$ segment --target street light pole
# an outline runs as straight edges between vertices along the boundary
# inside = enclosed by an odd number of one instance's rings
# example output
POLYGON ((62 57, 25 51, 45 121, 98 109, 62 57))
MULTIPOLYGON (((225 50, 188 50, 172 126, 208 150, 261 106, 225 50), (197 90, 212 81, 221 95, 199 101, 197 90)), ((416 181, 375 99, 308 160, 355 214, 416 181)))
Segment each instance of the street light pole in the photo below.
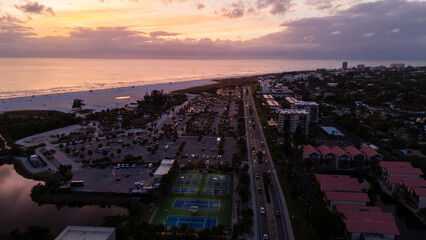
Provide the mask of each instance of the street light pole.
POLYGON ((217 180, 216 182, 217 178, 217 177, 212 178, 214 179, 214 187, 215 185, 214 191, 214 195, 216 199, 216 186, 217 180))
POLYGON ((183 192, 184 180, 184 176, 181 176, 182 181, 181 194, 183 197, 183 192))
POLYGON ((207 215, 208 227, 209 228, 210 228, 209 221, 209 213, 207 209, 206 211, 207 215))

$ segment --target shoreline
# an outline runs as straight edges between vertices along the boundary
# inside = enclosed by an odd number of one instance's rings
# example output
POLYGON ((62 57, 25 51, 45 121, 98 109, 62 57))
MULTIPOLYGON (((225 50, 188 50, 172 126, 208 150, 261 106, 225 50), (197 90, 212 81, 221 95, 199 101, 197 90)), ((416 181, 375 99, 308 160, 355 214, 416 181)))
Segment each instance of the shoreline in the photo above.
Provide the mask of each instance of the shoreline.
POLYGON ((73 111, 72 106, 74 99, 83 99, 86 105, 83 109, 90 109, 95 112, 104 110, 124 107, 127 104, 135 102, 143 98, 146 93, 150 93, 154 90, 163 90, 164 93, 181 93, 185 90, 190 90, 196 88, 212 86, 219 86, 222 81, 234 81, 252 78, 256 78, 260 76, 274 75, 278 73, 259 73, 257 74, 237 75, 217 78, 201 79, 175 82, 140 85, 92 90, 46 94, 31 96, 0 99, 0 114, 9 111, 36 110, 46 110, 66 112, 69 113, 73 111))
POLYGON ((234 77, 229 77, 221 79, 207 79, 165 83, 154 84, 135 86, 121 87, 104 89, 50 94, 27 97, 23 97, 0 99, 0 113, 10 111, 33 110, 52 110, 66 112, 71 112, 74 99, 83 99, 86 104, 85 109, 93 109, 93 111, 99 111, 103 110, 123 107, 127 104, 134 102, 143 98, 146 93, 149 93, 154 90, 163 90, 165 94, 173 91, 185 89, 193 87, 203 86, 216 83, 216 81, 234 77))

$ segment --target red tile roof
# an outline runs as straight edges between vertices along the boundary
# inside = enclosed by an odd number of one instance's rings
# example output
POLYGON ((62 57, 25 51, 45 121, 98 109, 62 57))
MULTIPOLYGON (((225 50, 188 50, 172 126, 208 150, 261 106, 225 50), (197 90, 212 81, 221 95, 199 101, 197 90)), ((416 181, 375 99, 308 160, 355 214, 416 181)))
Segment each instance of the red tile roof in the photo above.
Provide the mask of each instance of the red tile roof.
POLYGON ((387 181, 391 184, 400 184, 401 180, 405 177, 397 176, 387 176, 387 181))
POLYGON ((377 155, 381 156, 381 155, 369 147, 367 146, 365 146, 363 147, 359 150, 368 156, 368 157, 372 157, 377 155))
POLYGON ((360 186, 358 180, 354 178, 340 177, 332 176, 334 177, 322 177, 322 178, 319 182, 322 191, 326 191, 345 192, 360 192, 360 186))
POLYGON ((304 152, 309 155, 315 153, 319 155, 320 155, 320 153, 316 148, 311 145, 305 145, 304 148, 304 152))
POLYGON ((331 150, 334 154, 335 155, 338 157, 340 157, 344 155, 348 156, 349 158, 349 156, 344 150, 337 146, 333 146, 335 147, 331 148, 331 150))
POLYGON ((358 211, 345 211, 341 212, 345 217, 347 220, 354 221, 368 221, 387 222, 395 222, 394 218, 392 214, 393 213, 385 212, 378 212, 358 211))
POLYGON ((344 149, 347 153, 353 157, 357 156, 358 155, 362 155, 364 154, 357 149, 352 146, 349 146, 344 149))
POLYGON ((338 181, 348 179, 352 178, 351 177, 347 175, 337 175, 321 174, 315 174, 316 178, 319 183, 323 181, 331 180, 334 181, 338 181))
MULTIPOLYGON (((345 222, 348 232, 357 233, 374 233, 394 235, 399 235, 399 231, 396 225, 395 220, 392 214, 393 213, 381 212, 380 208, 369 207, 367 208, 371 208, 371 211, 353 211, 349 209, 343 209, 341 212, 345 218, 344 222, 345 222)), ((365 209, 368 207, 362 207, 365 209)), ((342 207, 339 208, 342 209, 342 207)))
POLYGON ((385 168, 411 168, 413 167, 411 163, 409 162, 391 161, 380 161, 379 164, 380 167, 385 168))
POLYGON ((321 153, 324 157, 325 156, 331 153, 331 154, 335 154, 331 151, 331 149, 325 145, 321 145, 321 146, 317 148, 321 153))
POLYGON ((415 187, 418 188, 426 188, 426 180, 422 179, 424 178, 410 177, 403 177, 401 180, 404 186, 411 188, 415 187))
POLYGON ((348 232, 355 233, 375 233, 393 235, 398 235, 400 234, 395 222, 379 222, 363 221, 345 220, 346 227, 348 232))
POLYGON ((386 168, 388 174, 393 175, 423 175, 421 169, 417 168, 386 168))
POLYGON ((426 188, 415 188, 413 189, 417 196, 419 196, 426 197, 426 188))
POLYGON ((337 211, 342 213, 344 211, 358 211, 375 212, 381 212, 381 211, 380 207, 374 206, 364 206, 347 204, 344 204, 340 205, 336 205, 336 207, 337 211))
POLYGON ((367 194, 366 193, 354 192, 325 192, 326 196, 327 199, 331 201, 340 201, 359 202, 369 202, 369 199, 367 194))

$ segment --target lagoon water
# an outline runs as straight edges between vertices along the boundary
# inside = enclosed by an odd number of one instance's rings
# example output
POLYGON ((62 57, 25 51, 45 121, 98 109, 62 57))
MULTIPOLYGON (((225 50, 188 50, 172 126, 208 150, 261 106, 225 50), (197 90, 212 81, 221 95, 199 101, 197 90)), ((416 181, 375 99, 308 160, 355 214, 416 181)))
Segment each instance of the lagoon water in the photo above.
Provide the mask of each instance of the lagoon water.
POLYGON ((56 236, 68 225, 81 225, 96 226, 102 223, 103 217, 117 215, 127 215, 127 209, 116 207, 106 208, 102 208, 98 206, 86 206, 79 208, 63 207, 59 209, 53 204, 38 206, 38 204, 32 201, 30 196, 31 188, 41 182, 24 178, 17 173, 12 165, 2 165, 0 168, 0 234, 7 234, 15 228, 23 229, 31 225, 39 225, 51 228, 52 233, 56 236))
MULTIPOLYGON (((343 60, 290 60, 286 59, 220 60, 142 59, 87 59, 65 58, 0 58, 0 99, 57 93, 81 91, 163 83, 203 79, 215 79, 229 77, 302 70, 314 70, 318 68, 340 68, 343 60)), ((426 65, 426 61, 378 61, 348 60, 349 68, 363 63, 367 66, 391 65, 389 63, 403 62, 407 65, 417 66, 426 65)))

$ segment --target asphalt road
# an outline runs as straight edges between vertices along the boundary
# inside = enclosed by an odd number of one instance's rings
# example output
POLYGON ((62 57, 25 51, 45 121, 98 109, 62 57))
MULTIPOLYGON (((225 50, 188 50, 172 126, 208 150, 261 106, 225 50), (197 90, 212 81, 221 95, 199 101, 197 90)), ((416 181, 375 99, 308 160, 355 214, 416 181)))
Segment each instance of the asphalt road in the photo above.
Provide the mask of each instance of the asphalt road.
POLYGON ((253 207, 255 212, 254 219, 254 229, 255 239, 263 239, 266 233, 270 239, 293 240, 294 236, 291 228, 291 224, 284 198, 269 151, 257 113, 249 88, 247 86, 243 92, 244 109, 247 137, 248 153, 249 165, 252 172, 252 194, 255 198, 253 202, 253 207), (270 172, 270 178, 274 186, 268 186, 271 202, 267 203, 265 192, 265 187, 263 183, 262 174, 270 172), (262 157, 263 163, 252 154, 263 150, 265 153, 262 157), (260 207, 265 208, 265 214, 260 213, 260 207), (281 216, 276 216, 275 211, 280 211, 281 216), (257 163, 252 162, 256 159, 257 163), (251 106, 252 111, 249 110, 251 106))

